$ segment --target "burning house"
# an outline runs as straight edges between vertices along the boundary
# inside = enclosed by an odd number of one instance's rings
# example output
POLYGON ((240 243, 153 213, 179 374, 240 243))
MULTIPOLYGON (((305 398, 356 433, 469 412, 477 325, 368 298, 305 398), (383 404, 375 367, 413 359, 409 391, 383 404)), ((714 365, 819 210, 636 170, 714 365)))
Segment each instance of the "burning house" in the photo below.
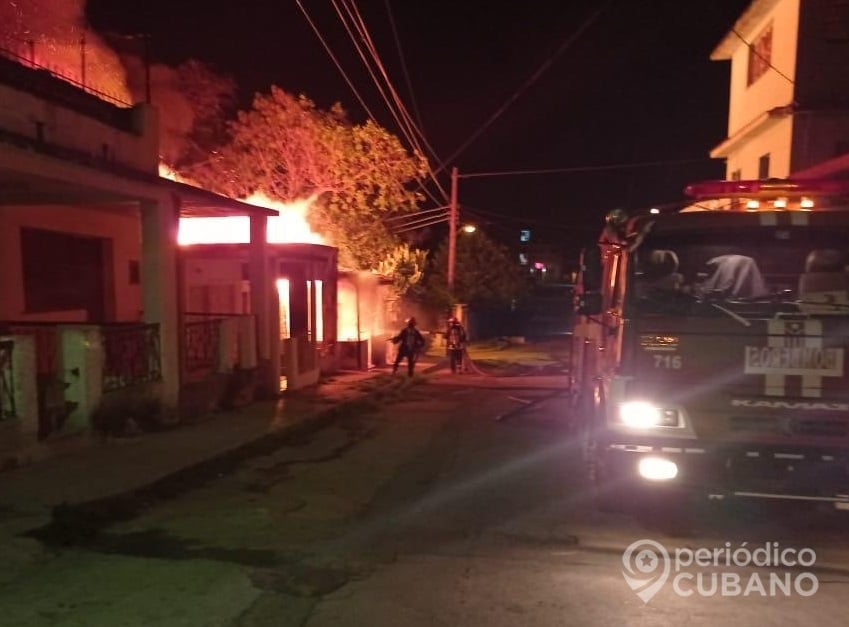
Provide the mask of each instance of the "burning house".
MULTIPOLYGON (((293 389, 316 383, 321 372, 331 372, 337 369, 335 345, 337 312, 336 288, 337 282, 337 253, 335 248, 318 244, 274 243, 267 246, 267 262, 270 280, 274 287, 268 306, 278 315, 269 317, 269 327, 265 332, 271 346, 270 358, 280 363, 279 377, 281 389, 293 389)), ((182 294, 187 320, 201 321, 205 319, 243 315, 251 312, 257 301, 249 280, 250 250, 247 243, 196 243, 183 245, 180 254, 181 260, 182 294)), ((181 232, 185 232, 193 220, 184 220, 181 232)))
POLYGON ((0 302, 0 428, 8 426, 0 444, 41 440, 59 433, 88 430, 97 419, 111 431, 117 427, 109 422, 144 406, 168 415, 230 405, 316 382, 320 373, 342 368, 369 368, 382 344, 384 298, 377 277, 347 273, 339 279, 336 250, 310 230, 306 217, 308 202, 285 206, 258 195, 240 202, 161 175, 159 114, 152 104, 134 104, 96 90, 92 82, 62 74, 60 67, 42 65, 39 54, 24 56, 0 46, 0 284, 4 294, 0 302))
MULTIPOLYGON (((270 361, 270 353, 257 343, 257 330, 269 324, 270 308, 231 319, 219 318, 198 330, 187 321, 179 297, 177 226, 181 217, 239 216, 263 230, 269 210, 158 177, 158 117, 154 107, 105 100, 31 63, 0 54, 0 204, 0 287, 0 420, 5 428, 3 442, 43 439, 57 433, 89 429, 92 419, 133 402, 169 412, 180 405, 186 382, 198 377, 229 378, 232 372, 250 370, 270 361)), ((260 239, 251 247, 248 280, 259 294, 261 285, 273 286, 265 270, 265 243, 260 239)))

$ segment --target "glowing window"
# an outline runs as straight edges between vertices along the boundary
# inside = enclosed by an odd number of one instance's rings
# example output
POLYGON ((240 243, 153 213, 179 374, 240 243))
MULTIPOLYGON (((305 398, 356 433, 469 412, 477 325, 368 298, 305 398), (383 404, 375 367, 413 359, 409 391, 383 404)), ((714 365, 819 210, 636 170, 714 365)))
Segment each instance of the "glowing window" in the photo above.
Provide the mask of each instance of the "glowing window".
POLYGON ((276 286, 278 291, 279 303, 280 339, 286 339, 291 337, 291 324, 290 301, 290 283, 289 279, 277 279, 276 286))
POLYGON ((317 342, 322 342, 324 338, 323 335, 323 281, 319 280, 315 280, 315 318, 316 322, 315 337, 317 342))

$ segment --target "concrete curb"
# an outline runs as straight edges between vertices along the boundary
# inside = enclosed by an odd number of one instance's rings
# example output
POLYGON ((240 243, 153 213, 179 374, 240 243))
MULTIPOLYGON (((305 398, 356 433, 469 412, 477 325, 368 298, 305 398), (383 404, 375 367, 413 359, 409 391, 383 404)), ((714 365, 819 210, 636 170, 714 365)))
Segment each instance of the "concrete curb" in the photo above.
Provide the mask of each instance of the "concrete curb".
POLYGON ((48 545, 69 545, 82 544, 113 523, 132 518, 141 510, 156 502, 175 498, 186 492, 199 488, 211 480, 232 472, 247 460, 274 452, 291 440, 314 433, 338 421, 357 404, 367 403, 379 394, 383 387, 338 401, 333 407, 319 409, 304 418, 275 430, 235 444, 232 448, 217 452, 206 458, 191 462, 176 470, 172 470, 139 485, 98 498, 72 503, 62 503, 52 507, 49 523, 19 534, 33 537, 48 545))

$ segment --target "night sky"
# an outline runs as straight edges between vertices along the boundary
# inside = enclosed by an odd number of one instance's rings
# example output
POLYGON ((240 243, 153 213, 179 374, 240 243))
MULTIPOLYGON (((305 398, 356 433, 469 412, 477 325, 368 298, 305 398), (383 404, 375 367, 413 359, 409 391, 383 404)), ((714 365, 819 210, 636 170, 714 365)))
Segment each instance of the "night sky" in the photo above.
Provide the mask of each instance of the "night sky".
MULTIPOLYGON (((480 137, 452 161, 462 173, 575 167, 674 160, 702 160, 678 165, 611 171, 462 179, 459 188, 460 204, 505 216, 484 226, 501 236, 517 233, 523 219, 539 234, 568 241, 598 230, 602 214, 613 207, 638 208, 678 200, 687 181, 724 176, 723 164, 707 159, 707 152, 726 136, 729 64, 709 61, 709 54, 750 1, 683 2, 679 0, 548 1, 482 0, 371 0, 357 2, 396 87, 413 110, 387 10, 389 3, 427 138, 443 160, 471 137, 600 7, 606 9, 480 137)), ((151 33, 153 61, 175 64, 194 56, 237 78, 245 106, 253 94, 275 84, 290 92, 303 92, 323 107, 339 100, 357 121, 366 115, 293 0, 246 0, 240 3, 203 0, 147 0, 133 4, 120 0, 88 0, 88 18, 96 30, 151 33)), ((396 133, 396 127, 334 11, 331 0, 301 0, 381 124, 396 133)))

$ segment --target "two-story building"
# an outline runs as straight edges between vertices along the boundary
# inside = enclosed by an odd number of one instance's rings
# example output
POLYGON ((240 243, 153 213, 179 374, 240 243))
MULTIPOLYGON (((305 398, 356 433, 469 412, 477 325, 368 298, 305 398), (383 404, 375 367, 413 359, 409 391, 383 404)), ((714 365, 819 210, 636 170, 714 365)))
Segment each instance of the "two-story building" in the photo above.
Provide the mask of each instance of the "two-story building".
POLYGON ((731 62, 730 95, 727 138, 710 152, 712 158, 726 159, 726 179, 751 179, 789 176, 849 151, 849 83, 844 79, 849 63, 849 3, 842 0, 754 0, 710 55, 712 60, 731 62))
POLYGON ((278 308, 265 237, 267 216, 277 213, 159 177, 157 111, 150 105, 109 101, 67 82, 46 69, 0 54, 0 343, 0 447, 15 439, 42 440, 58 433, 88 430, 95 415, 112 406, 119 415, 132 402, 168 413, 177 409, 187 380, 255 369, 270 392, 277 392, 279 371, 278 308), (251 303, 249 314, 206 321, 187 321, 177 233, 181 216, 248 216, 254 234, 245 256, 251 303))

